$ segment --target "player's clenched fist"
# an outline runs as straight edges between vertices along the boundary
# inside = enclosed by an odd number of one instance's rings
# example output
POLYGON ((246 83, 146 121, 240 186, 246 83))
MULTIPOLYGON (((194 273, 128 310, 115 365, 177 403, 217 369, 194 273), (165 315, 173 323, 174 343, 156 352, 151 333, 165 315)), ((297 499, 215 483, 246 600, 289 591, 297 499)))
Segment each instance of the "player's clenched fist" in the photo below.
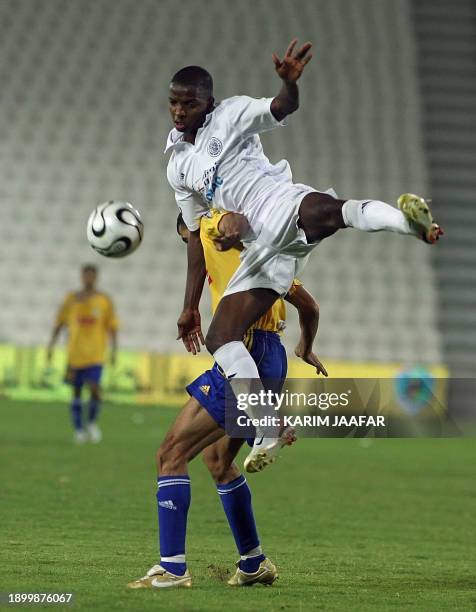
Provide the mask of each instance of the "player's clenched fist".
POLYGON ((276 72, 283 81, 294 82, 298 80, 302 74, 305 66, 312 58, 312 53, 309 52, 312 47, 312 42, 307 42, 302 45, 300 49, 294 53, 294 49, 297 43, 297 39, 293 39, 289 45, 282 60, 274 53, 272 54, 272 58, 275 65, 276 72))

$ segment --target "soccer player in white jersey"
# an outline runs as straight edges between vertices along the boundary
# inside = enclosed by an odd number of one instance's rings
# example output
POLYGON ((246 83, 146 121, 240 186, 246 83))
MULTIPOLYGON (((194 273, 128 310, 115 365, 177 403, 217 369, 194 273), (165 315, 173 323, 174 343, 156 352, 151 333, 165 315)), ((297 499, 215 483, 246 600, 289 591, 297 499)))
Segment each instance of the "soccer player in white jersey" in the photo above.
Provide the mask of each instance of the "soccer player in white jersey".
MULTIPOLYGON (((433 219, 425 199, 412 194, 403 194, 398 201, 399 209, 380 201, 370 200, 338 199, 334 191, 323 193, 310 186, 293 183, 289 164, 284 159, 273 166, 263 152, 259 134, 284 124, 285 118, 299 108, 299 95, 297 83, 311 57, 311 43, 306 43, 296 51, 297 40, 292 40, 282 59, 273 53, 275 69, 283 84, 275 98, 256 99, 246 96, 236 96, 214 103, 212 78, 205 69, 195 66, 185 67, 172 77, 169 92, 169 107, 174 126, 168 137, 166 151, 171 151, 167 172, 168 181, 174 190, 177 203, 191 233, 188 245, 188 268, 183 311, 178 320, 179 336, 189 351, 203 340, 200 323, 199 303, 205 277, 204 257, 199 235, 199 220, 211 207, 238 212, 246 216, 251 227, 240 266, 232 278, 216 311, 204 343, 228 378, 235 394, 250 390, 250 379, 259 379, 258 370, 242 341, 244 332, 281 296, 286 294, 295 276, 299 274, 311 250, 323 239, 344 228, 351 227, 370 232, 387 231, 416 236, 430 244, 436 242, 443 232, 433 219)), ((255 444, 245 463, 251 471, 265 466, 279 448, 279 441, 258 432, 255 444)), ((258 413, 249 406, 246 411, 253 417, 258 413)))

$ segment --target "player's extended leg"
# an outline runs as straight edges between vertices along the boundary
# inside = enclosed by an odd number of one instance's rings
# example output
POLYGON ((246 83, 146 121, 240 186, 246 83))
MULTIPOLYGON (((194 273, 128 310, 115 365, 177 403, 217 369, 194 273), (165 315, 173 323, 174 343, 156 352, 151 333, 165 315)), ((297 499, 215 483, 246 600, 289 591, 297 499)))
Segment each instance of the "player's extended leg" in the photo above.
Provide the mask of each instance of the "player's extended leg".
POLYGON ((191 586, 191 577, 187 570, 185 556, 185 545, 188 510, 190 505, 190 481, 187 464, 207 446, 223 436, 224 432, 202 407, 192 396, 183 408, 168 432, 157 453, 158 490, 157 495, 161 563, 153 566, 144 577, 128 584, 129 588, 168 587, 191 586))
MULTIPOLYGON (((260 377, 257 365, 243 343, 242 338, 251 325, 257 321, 272 305, 278 297, 277 292, 267 289, 252 289, 224 296, 219 303, 209 328, 205 341, 207 349, 211 353, 229 381, 235 397, 241 394, 249 394, 255 381, 257 391, 260 386, 260 377)), ((251 417, 255 416, 251 407, 246 407, 246 413, 251 417)), ((262 437, 262 432, 257 431, 258 439, 262 437)))
POLYGON ((90 394, 88 418, 88 423, 87 430, 90 441, 94 443, 99 443, 102 439, 102 433, 97 423, 100 408, 101 394, 100 386, 99 382, 91 382, 89 384, 90 394))
MULTIPOLYGON (((205 342, 208 351, 213 354, 226 343, 237 341, 242 344, 248 356, 253 361, 241 340, 246 331, 272 306, 279 296, 277 292, 263 288, 239 292, 224 296, 220 301, 208 330, 205 342)), ((253 371, 257 373, 256 364, 253 371)))
MULTIPOLYGON (((231 294, 224 296, 220 302, 210 325, 205 341, 207 348, 212 354, 226 376, 236 398, 241 394, 247 396, 251 391, 258 392, 262 389, 259 372, 255 362, 241 340, 246 330, 271 307, 278 296, 276 292, 268 289, 258 288, 231 294)), ((260 470, 273 461, 281 448, 290 442, 289 436, 295 432, 284 431, 279 438, 269 432, 257 428, 255 441, 252 450, 245 463, 245 468, 252 456, 257 460, 252 462, 248 471, 259 471, 253 467, 259 463, 260 470), (264 450, 264 457, 260 456, 264 450)), ((262 408, 247 406, 245 410, 249 417, 256 418, 262 413, 262 408)))
POLYGON ((312 243, 331 235, 339 229, 347 227, 352 227, 368 232, 387 231, 413 235, 417 236, 429 243, 435 243, 443 232, 439 226, 434 223, 428 204, 424 199, 412 194, 405 194, 399 197, 398 204, 400 210, 386 203, 375 200, 339 200, 329 194, 314 192, 307 195, 301 203, 299 211, 299 225, 305 232, 308 242, 312 243))
POLYGON ((227 583, 231 586, 246 586, 257 583, 272 584, 278 576, 276 568, 263 554, 256 527, 252 506, 251 493, 246 480, 234 462, 236 456, 244 441, 226 436, 206 448, 203 452, 203 460, 210 472, 216 484, 221 501, 240 556, 235 573, 227 583))

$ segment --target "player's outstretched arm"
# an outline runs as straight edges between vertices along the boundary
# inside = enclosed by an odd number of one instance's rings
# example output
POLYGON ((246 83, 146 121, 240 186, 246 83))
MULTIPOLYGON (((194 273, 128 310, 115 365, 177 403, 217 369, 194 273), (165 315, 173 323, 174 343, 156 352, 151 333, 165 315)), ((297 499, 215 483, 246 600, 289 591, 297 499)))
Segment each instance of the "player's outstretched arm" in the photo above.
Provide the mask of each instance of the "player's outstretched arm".
POLYGON ((318 304, 312 295, 301 285, 296 285, 295 290, 284 298, 295 307, 298 311, 301 333, 300 339, 295 349, 296 356, 316 368, 316 373, 328 376, 327 371, 313 351, 313 344, 317 333, 319 322, 319 308, 318 304))
POLYGON ((200 239, 200 232, 198 230, 190 233, 187 246, 187 256, 188 262, 186 286, 183 310, 177 322, 178 328, 178 338, 182 340, 187 351, 195 354, 201 350, 200 345, 204 345, 204 339, 201 328, 201 320, 199 310, 199 304, 203 289, 206 273, 204 254, 202 245, 200 239))
POLYGON ((288 47, 282 60, 273 52, 272 57, 275 67, 276 72, 283 82, 282 87, 279 93, 271 102, 271 111, 274 117, 279 121, 283 120, 287 116, 297 110, 299 106, 299 94, 297 82, 303 72, 305 66, 312 58, 310 51, 313 43, 307 42, 297 51, 293 52, 297 43, 297 39, 293 39, 288 46, 288 47))

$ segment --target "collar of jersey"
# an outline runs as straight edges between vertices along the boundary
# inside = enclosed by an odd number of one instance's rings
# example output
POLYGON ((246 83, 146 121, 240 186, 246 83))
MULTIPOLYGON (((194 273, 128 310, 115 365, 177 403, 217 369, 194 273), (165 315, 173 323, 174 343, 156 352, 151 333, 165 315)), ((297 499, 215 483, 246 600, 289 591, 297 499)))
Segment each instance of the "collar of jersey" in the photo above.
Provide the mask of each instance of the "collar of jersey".
MULTIPOLYGON (((187 142, 183 140, 183 133, 173 128, 169 133, 167 140, 166 147, 164 151, 166 153, 172 148, 182 145, 193 144, 187 142)), ((197 130, 196 138, 200 135, 201 131, 210 123, 213 113, 219 105, 219 103, 217 103, 212 111, 206 115, 203 125, 197 130)))

